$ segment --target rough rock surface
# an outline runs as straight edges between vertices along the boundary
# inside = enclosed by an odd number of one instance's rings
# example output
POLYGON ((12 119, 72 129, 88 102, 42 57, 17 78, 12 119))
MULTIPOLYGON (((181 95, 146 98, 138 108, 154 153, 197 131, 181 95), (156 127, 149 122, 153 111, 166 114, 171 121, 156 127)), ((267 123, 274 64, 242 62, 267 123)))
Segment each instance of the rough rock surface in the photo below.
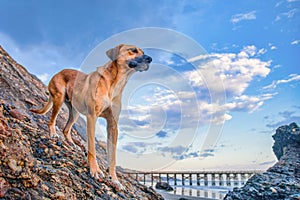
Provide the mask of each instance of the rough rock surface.
POLYGON ((277 200, 282 199, 291 199, 300 200, 300 129, 296 123, 292 123, 292 124, 279 127, 276 131, 276 133, 273 137, 275 141, 273 148, 273 150, 279 161, 265 172, 264 173, 255 175, 249 179, 244 187, 240 188, 234 188, 233 191, 229 192, 224 199, 228 200, 251 199, 277 200))
POLYGON ((157 182, 155 188, 157 189, 169 191, 173 191, 174 189, 166 182, 157 182))
POLYGON ((84 120, 80 119, 72 130, 72 137, 79 148, 75 148, 66 143, 61 131, 66 121, 68 114, 65 108, 61 111, 57 121, 57 132, 62 137, 56 138, 50 138, 47 123, 49 120, 50 111, 46 116, 35 115, 27 110, 33 106, 40 106, 45 103, 48 97, 46 88, 41 81, 34 76, 27 72, 25 68, 14 61, 0 46, 0 158, 0 199, 93 199, 163 199, 152 189, 139 184, 132 178, 118 171, 118 176, 126 191, 117 191, 109 179, 106 170, 106 154, 104 149, 98 145, 97 148, 97 154, 98 162, 106 177, 100 180, 95 180, 90 177, 86 156, 85 125, 84 120))

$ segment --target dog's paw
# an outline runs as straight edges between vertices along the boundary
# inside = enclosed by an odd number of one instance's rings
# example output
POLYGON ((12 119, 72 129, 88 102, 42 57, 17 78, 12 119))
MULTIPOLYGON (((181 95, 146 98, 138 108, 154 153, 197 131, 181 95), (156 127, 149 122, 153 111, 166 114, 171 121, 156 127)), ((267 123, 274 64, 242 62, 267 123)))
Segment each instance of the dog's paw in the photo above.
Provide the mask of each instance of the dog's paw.
POLYGON ((112 186, 118 191, 125 191, 125 187, 117 180, 113 181, 112 182, 112 186))
POLYGON ((62 137, 58 134, 56 133, 55 133, 51 134, 50 133, 50 138, 53 139, 58 139, 62 137))
POLYGON ((98 181, 104 180, 102 179, 105 177, 103 173, 98 166, 96 168, 92 168, 90 169, 90 173, 91 177, 98 181))
POLYGON ((61 139, 60 133, 62 132, 56 127, 49 126, 51 127, 49 127, 50 129, 50 138, 53 139, 61 139))
POLYGON ((75 144, 73 140, 72 139, 70 140, 67 139, 66 142, 71 148, 77 150, 81 150, 81 148, 75 144))
POLYGON ((116 191, 125 191, 125 187, 121 184, 117 178, 113 179, 110 177, 109 176, 110 181, 110 185, 114 188, 115 188, 116 191))
POLYGON ((81 148, 74 143, 69 145, 74 149, 78 151, 82 151, 81 148))

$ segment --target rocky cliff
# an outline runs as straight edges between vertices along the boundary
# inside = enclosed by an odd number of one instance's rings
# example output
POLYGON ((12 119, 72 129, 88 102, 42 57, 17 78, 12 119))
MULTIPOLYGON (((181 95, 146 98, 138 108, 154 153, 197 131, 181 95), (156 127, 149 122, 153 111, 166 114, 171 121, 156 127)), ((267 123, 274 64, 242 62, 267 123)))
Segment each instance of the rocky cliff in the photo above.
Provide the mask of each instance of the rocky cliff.
MULTIPOLYGON (((49 115, 41 116, 28 112, 28 109, 33 106, 40 106, 45 103, 48 97, 47 90, 43 83, 33 75, 27 72, 25 68, 14 61, 0 45, 0 154, 1 158, 0 163, 0 199, 113 199, 163 199, 152 189, 139 184, 130 177, 118 172, 119 180, 127 190, 117 192, 108 178, 96 181, 90 177, 86 156, 85 125, 84 120, 80 119, 72 130, 72 137, 79 148, 74 148, 66 143, 61 132, 68 116, 67 109, 61 111, 57 121, 57 132, 62 137, 51 139, 49 135, 47 124, 49 120, 49 115)), ((107 177, 106 166, 106 156, 105 149, 97 145, 97 158, 101 168, 107 177)))
POLYGON ((291 199, 300 200, 300 129, 296 123, 292 123, 292 124, 279 127, 273 137, 275 141, 273 148, 275 154, 279 161, 272 167, 268 169, 265 173, 255 175, 247 181, 246 185, 240 189, 238 188, 233 189, 233 191, 228 193, 224 199, 228 200, 253 199, 275 200, 284 199, 291 199))

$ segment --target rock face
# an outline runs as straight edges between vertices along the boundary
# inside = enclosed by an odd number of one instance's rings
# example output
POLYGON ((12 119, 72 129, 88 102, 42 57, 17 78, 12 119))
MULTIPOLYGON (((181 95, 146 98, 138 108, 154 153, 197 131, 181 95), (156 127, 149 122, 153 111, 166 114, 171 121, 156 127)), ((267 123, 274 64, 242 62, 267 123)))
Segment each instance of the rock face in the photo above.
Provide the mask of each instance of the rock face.
POLYGON ((284 155, 285 149, 286 148, 290 146, 294 146, 296 147, 300 145, 300 131, 299 127, 296 123, 292 123, 288 126, 289 125, 279 127, 276 131, 276 132, 273 136, 273 140, 274 138, 275 142, 273 146, 273 151, 275 154, 278 160, 284 155))
POLYGON ((255 175, 249 179, 244 187, 240 188, 234 188, 233 191, 228 193, 224 199, 228 200, 251 199, 267 199, 265 200, 291 199, 300 200, 300 129, 296 123, 292 123, 292 124, 279 127, 276 131, 276 133, 273 137, 275 141, 273 148, 273 150, 279 161, 272 167, 268 169, 265 173, 255 175))
POLYGON ((139 184, 132 178, 119 172, 118 173, 119 179, 125 188, 125 191, 117 191, 109 179, 106 170, 106 150, 97 145, 97 156, 99 165, 106 177, 100 180, 95 180, 90 177, 86 156, 85 125, 84 120, 80 119, 72 130, 72 136, 78 148, 71 147, 66 143, 61 131, 65 124, 68 116, 67 109, 63 108, 57 120, 57 133, 62 137, 56 138, 50 138, 47 123, 49 120, 50 111, 46 116, 39 116, 27 111, 33 106, 40 106, 45 103, 48 97, 46 87, 35 76, 28 73, 26 69, 14 61, 0 45, 0 158, 0 199, 93 199, 163 199, 154 190, 139 184))
POLYGON ((169 191, 173 191, 174 189, 166 182, 157 182, 155 188, 157 189, 169 191))

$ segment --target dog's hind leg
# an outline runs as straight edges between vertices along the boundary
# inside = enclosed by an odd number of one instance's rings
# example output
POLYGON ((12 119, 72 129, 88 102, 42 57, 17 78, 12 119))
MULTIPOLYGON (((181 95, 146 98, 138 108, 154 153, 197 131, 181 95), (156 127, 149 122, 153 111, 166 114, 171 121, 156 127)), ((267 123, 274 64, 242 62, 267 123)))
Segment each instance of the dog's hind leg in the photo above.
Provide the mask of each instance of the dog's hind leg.
POLYGON ((63 133, 66 139, 70 144, 75 145, 71 137, 71 130, 72 126, 77 119, 78 119, 79 115, 78 111, 72 106, 71 102, 67 101, 65 101, 66 106, 67 105, 69 112, 69 117, 65 127, 63 131, 63 133))
POLYGON ((56 137, 57 135, 55 128, 56 120, 57 116, 64 101, 65 95, 64 93, 58 92, 53 95, 54 94, 50 92, 52 95, 53 105, 52 114, 50 120, 48 124, 50 131, 50 136, 52 137, 56 137))

